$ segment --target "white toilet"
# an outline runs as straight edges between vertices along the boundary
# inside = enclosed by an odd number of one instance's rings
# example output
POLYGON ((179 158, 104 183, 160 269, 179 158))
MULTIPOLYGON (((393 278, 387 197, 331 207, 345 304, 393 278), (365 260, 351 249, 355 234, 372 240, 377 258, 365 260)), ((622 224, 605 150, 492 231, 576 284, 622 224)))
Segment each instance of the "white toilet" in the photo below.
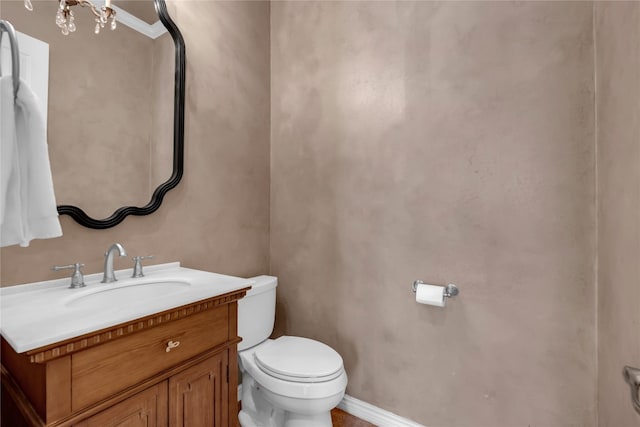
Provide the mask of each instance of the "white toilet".
POLYGON ((239 364, 242 375, 242 409, 239 415, 241 427, 332 427, 330 412, 343 398, 347 383, 347 377, 341 356, 329 346, 307 338, 283 336, 274 340, 268 339, 274 328, 277 278, 269 276, 257 276, 252 288, 238 304, 238 335, 244 339, 239 345, 239 364))

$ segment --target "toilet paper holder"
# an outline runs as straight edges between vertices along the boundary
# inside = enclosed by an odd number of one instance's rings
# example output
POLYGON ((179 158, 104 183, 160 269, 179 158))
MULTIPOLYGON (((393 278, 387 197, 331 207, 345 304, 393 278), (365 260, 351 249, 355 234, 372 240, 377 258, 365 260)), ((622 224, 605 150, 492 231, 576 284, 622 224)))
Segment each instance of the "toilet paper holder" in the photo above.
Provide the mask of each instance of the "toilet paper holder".
MULTIPOLYGON (((444 293, 444 297, 449 298, 455 297, 455 296, 459 294, 459 290, 455 284, 448 284, 445 288, 444 293)), ((427 283, 421 280, 415 280, 412 285, 412 289, 414 293, 417 291, 417 286, 421 284, 427 284, 427 283)))

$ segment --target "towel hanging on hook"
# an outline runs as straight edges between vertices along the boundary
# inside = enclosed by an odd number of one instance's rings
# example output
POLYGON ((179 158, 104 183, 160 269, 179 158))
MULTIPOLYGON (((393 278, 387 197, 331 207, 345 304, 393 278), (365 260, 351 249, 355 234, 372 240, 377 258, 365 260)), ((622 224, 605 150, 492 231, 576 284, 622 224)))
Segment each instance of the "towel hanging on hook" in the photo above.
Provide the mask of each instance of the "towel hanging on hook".
POLYGON ((4 20, 0 20, 0 44, 1 44, 3 33, 8 33, 11 55, 12 67, 12 80, 13 84, 14 100, 16 99, 20 85, 20 65, 19 48, 15 30, 12 24, 8 21, 4 20))

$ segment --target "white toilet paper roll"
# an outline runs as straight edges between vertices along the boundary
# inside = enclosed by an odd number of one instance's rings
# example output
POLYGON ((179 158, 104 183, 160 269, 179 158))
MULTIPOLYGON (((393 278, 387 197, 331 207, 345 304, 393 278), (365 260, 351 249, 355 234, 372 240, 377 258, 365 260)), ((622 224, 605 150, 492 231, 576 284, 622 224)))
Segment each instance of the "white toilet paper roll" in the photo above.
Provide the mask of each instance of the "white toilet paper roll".
POLYGON ((426 284, 418 284, 416 290, 416 302, 421 304, 425 304, 440 307, 444 307, 446 304, 446 299, 444 295, 445 291, 445 287, 441 286, 432 285, 426 284))

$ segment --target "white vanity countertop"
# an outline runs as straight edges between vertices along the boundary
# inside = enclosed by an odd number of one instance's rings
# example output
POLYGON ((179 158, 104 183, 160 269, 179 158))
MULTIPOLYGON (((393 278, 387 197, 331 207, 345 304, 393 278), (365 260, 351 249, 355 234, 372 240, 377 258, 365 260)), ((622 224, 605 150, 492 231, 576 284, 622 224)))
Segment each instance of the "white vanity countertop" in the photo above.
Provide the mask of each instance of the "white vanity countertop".
POLYGON ((54 280, 0 288, 0 332, 17 353, 21 353, 174 308, 238 290, 253 285, 253 280, 180 267, 178 262, 164 264, 144 266, 145 277, 131 279, 132 269, 116 271, 117 282, 101 284, 102 272, 84 276, 86 287, 75 289, 69 289, 70 277, 54 280), (119 291, 114 288, 126 288, 126 292, 118 295, 119 291))

